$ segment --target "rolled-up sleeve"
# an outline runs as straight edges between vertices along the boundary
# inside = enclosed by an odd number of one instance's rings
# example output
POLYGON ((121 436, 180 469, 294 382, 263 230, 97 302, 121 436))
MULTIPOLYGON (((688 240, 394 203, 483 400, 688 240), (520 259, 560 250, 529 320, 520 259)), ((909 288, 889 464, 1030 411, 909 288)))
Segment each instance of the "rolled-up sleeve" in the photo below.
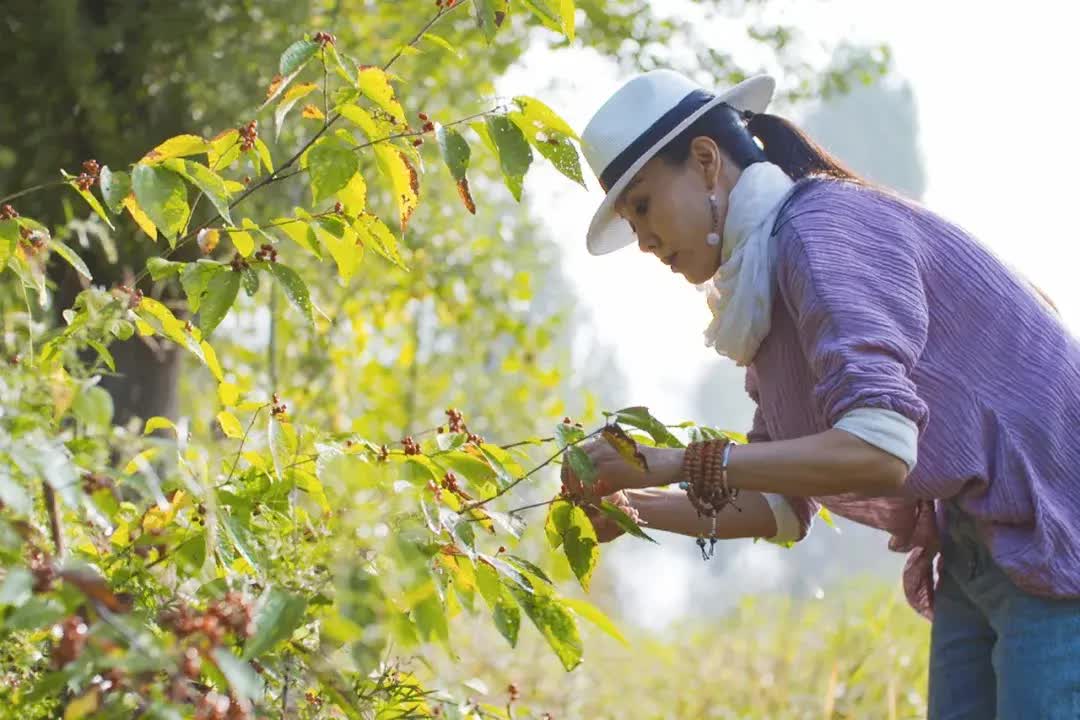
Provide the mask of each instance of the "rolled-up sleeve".
POLYGON ((877 408, 897 413, 911 420, 921 433, 928 419, 928 408, 919 395, 910 374, 926 343, 929 315, 915 246, 899 221, 866 223, 840 210, 796 227, 787 226, 778 245, 777 284, 794 318, 802 347, 814 378, 813 399, 824 422, 830 428, 849 412, 861 408, 877 408))
MULTIPOLYGON (((808 535, 820 506, 813 498, 763 493, 777 522, 777 535, 767 540, 781 544, 800 541, 808 535)), ((760 406, 755 411, 751 429, 747 434, 748 443, 768 442, 770 438, 760 406)), ((752 370, 747 373, 746 390, 756 405, 759 401, 755 378, 752 370)))

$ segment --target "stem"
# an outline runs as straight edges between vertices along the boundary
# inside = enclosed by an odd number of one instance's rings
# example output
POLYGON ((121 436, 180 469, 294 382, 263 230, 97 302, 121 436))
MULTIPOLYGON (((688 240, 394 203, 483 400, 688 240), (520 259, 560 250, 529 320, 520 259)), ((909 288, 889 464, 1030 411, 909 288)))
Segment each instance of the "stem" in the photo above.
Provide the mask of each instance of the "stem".
POLYGON ((66 554, 62 522, 58 500, 54 490, 47 482, 43 482, 43 492, 45 504, 49 519, 51 536, 54 544, 56 557, 61 558, 66 554))
POLYGON ((276 285, 272 283, 269 290, 270 294, 270 304, 269 308, 270 316, 269 339, 267 348, 270 386, 276 393, 278 384, 277 361, 277 299, 278 295, 276 285))
POLYGON ((556 499, 549 499, 549 500, 524 506, 512 509, 508 511, 509 516, 523 511, 550 505, 556 501, 556 499))
POLYGON ((33 314, 32 307, 30 303, 25 284, 20 282, 20 286, 24 302, 27 309, 27 331, 28 353, 28 363, 34 364, 33 322, 33 314))
POLYGON ((559 457, 565 450, 571 446, 576 445, 600 434, 603 429, 601 428, 591 433, 559 450, 541 464, 521 477, 515 480, 492 496, 470 504, 463 507, 462 513, 478 508, 505 494, 522 482, 528 479, 537 472, 551 463, 559 457))
POLYGON ((234 476, 244 446, 251 430, 255 422, 262 410, 269 406, 267 404, 256 409, 246 429, 236 453, 233 463, 226 481, 217 486, 215 489, 219 489, 229 484, 234 476))
POLYGON ((0 204, 6 203, 10 201, 29 194, 43 190, 49 189, 67 184, 67 181, 55 181, 41 184, 24 189, 4 197, 0 198, 0 204))
MULTIPOLYGON (((293 155, 271 173, 249 187, 228 206, 231 211, 253 193, 273 183, 296 174, 298 171, 282 176, 281 173, 295 165, 299 158, 342 117, 338 114, 331 118, 329 116, 323 126, 293 155)), ((443 17, 465 3, 459 2, 449 9, 440 8, 438 12, 409 43, 397 50, 387 63, 383 65, 383 71, 388 70, 401 56, 405 47, 413 46, 443 17)), ((220 212, 177 241, 174 247, 161 257, 169 259, 183 246, 196 237, 201 230, 205 229, 221 218, 220 212)), ((150 270, 143 268, 131 284, 133 287, 147 275, 150 270)), ((367 147, 376 143, 372 142, 357 148, 367 147)))
POLYGON ((553 436, 548 438, 542 438, 538 440, 526 440, 499 446, 502 449, 506 450, 511 449, 525 445, 550 443, 556 440, 553 436))

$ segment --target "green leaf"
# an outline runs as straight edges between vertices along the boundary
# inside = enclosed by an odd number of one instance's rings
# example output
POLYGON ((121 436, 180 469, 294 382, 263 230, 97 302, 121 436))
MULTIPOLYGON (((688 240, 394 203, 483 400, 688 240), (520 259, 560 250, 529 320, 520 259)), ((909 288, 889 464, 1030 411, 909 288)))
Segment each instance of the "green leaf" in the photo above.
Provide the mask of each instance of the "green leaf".
POLYGON ((297 71, 315 55, 319 48, 319 44, 311 40, 305 39, 294 42, 281 55, 279 61, 279 73, 284 76, 288 76, 297 71))
POLYGON ((423 599, 412 607, 412 619, 420 631, 421 637, 426 641, 437 640, 445 644, 449 644, 449 629, 445 609, 433 587, 430 592, 423 599))
POLYGON ((116 371, 115 360, 106 346, 100 342, 89 338, 86 343, 91 347, 96 350, 99 356, 109 369, 114 372, 116 371))
POLYGON ((5 269, 8 261, 13 254, 18 243, 19 237, 19 226, 16 220, 11 219, 7 220, 0 220, 0 273, 5 269))
POLYGON ((159 281, 180 273, 189 265, 186 263, 171 261, 165 259, 161 257, 156 256, 147 259, 147 267, 154 281, 159 281))
POLYGON ((505 182, 515 199, 520 201, 524 176, 532 162, 532 152, 527 140, 521 130, 506 116, 499 115, 486 117, 486 124, 489 135, 497 150, 505 182))
POLYGON ((552 549, 557 549, 562 545, 565 528, 569 526, 569 519, 572 503, 565 500, 556 500, 549 507, 545 525, 545 534, 552 549))
POLYGON ((582 661, 583 647, 575 617, 566 606, 546 592, 529 593, 511 584, 507 586, 536 628, 540 631, 567 671, 573 670, 582 661))
POLYGON ((508 117, 520 128, 530 143, 564 175, 574 181, 584 186, 584 182, 577 148, 569 140, 578 138, 570 126, 550 108, 538 100, 523 95, 514 99, 521 112, 511 112, 508 117))
POLYGON ((319 203, 345 187, 354 174, 359 170, 359 159, 356 151, 336 136, 322 137, 317 141, 306 155, 306 159, 314 203, 319 203))
POLYGON ((10 473, 6 465, 0 467, 0 501, 20 515, 28 515, 33 507, 31 499, 23 485, 15 480, 10 473))
POLYGON ((110 229, 116 229, 99 201, 90 191, 81 189, 74 181, 67 184, 79 195, 83 198, 90 207, 106 224, 110 229))
POLYGON ((508 10, 508 0, 473 0, 474 12, 477 24, 487 42, 491 45, 498 29, 504 21, 508 10))
POLYGON ((525 96, 515 96, 512 101, 519 107, 521 116, 526 122, 540 129, 553 132, 570 137, 575 140, 580 141, 579 137, 570 125, 547 105, 533 97, 525 96))
POLYGON ((577 615, 587 620, 623 645, 629 647, 629 643, 612 620, 597 607, 586 601, 574 598, 565 598, 561 599, 562 604, 569 608, 577 615))
POLYGON ((306 285, 296 272, 290 268, 278 263, 267 263, 267 269, 275 278, 281 286, 290 302, 302 313, 309 323, 314 323, 313 313, 309 290, 306 285))
POLYGON ((112 213, 121 213, 123 200, 132 191, 131 176, 125 171, 113 171, 107 166, 102 166, 99 175, 99 186, 106 205, 112 213))
POLYGON ((669 431, 664 424, 651 415, 646 407, 639 406, 622 409, 614 414, 617 422, 641 429, 650 435, 657 444, 662 447, 673 447, 680 448, 684 446, 682 442, 669 431))
POLYGON ((298 101, 317 89, 317 83, 301 83, 291 87, 284 94, 274 113, 275 129, 275 139, 279 136, 283 123, 285 117, 289 111, 298 101))
POLYGON ((19 567, 10 567, 0 587, 0 607, 9 605, 20 606, 32 597, 33 576, 27 569, 19 567))
POLYGON ((111 395, 100 387, 95 386, 84 389, 77 394, 72 405, 72 412, 78 420, 88 427, 103 430, 109 428, 114 412, 114 405, 111 395))
POLYGON ((539 20, 543 26, 556 32, 561 32, 561 20, 555 8, 552 7, 548 0, 522 0, 522 2, 539 20))
POLYGON ((255 631, 244 647, 243 660, 249 660, 255 658, 272 649, 279 643, 289 638, 292 634, 304 621, 307 604, 305 599, 272 587, 266 592, 260 609, 255 619, 255 631))
POLYGON ((168 239, 171 247, 175 247, 176 238, 185 225, 190 214, 187 198, 187 189, 183 178, 175 173, 161 166, 137 164, 133 170, 132 179, 135 196, 139 205, 154 224, 168 239))
POLYGON ((409 271, 399 253, 397 239, 389 228, 375 215, 368 213, 364 213, 357 217, 352 227, 364 244, 372 249, 380 256, 402 269, 409 271))
POLYGON ((656 543, 656 541, 646 534, 634 520, 619 507, 605 500, 601 502, 600 509, 607 515, 626 533, 645 540, 656 543))
POLYGON ((502 583, 496 570, 485 562, 478 562, 476 566, 477 588, 493 613, 493 618, 497 629, 509 643, 511 647, 515 647, 518 639, 520 624, 520 610, 508 588, 502 583))
POLYGON ((49 244, 50 249, 71 265, 77 272, 88 280, 92 280, 92 276, 86 264, 78 254, 64 243, 58 240, 50 239, 49 244))
POLYGON ((204 259, 187 265, 181 273, 180 283, 188 299, 189 308, 192 313, 198 312, 203 298, 207 291, 212 279, 223 273, 232 272, 225 264, 204 259))
POLYGON ((268 417, 268 444, 276 478, 280 481, 284 478, 283 472, 287 465, 290 455, 289 439, 286 430, 287 424, 281 421, 271 413, 268 417))
POLYGON ((242 284, 246 294, 250 297, 255 295, 259 288, 259 278, 257 273, 250 267, 244 267, 241 271, 242 284))
POLYGON ((571 424, 563 423, 559 423, 555 429, 555 436, 560 446, 565 447, 581 441, 586 437, 583 429, 571 424))
POLYGON ((230 310, 235 301, 239 290, 241 277, 239 273, 231 270, 214 275, 208 284, 206 292, 201 302, 199 312, 199 327, 204 337, 208 337, 220 323, 230 310))
POLYGON ((465 138, 453 127, 440 126, 436 133, 437 141, 444 161, 456 182, 465 179, 471 156, 471 150, 465 138))
POLYGON ((217 666, 228 682, 231 690, 238 696, 253 702, 258 701, 263 696, 263 682, 252 666, 238 658, 229 650, 223 647, 213 648, 212 655, 217 666))
POLYGON ((552 505, 545 526, 545 532, 553 549, 561 542, 570 565, 584 590, 588 591, 591 577, 599 558, 598 540, 591 522, 582 508, 565 501, 558 501, 552 505))
POLYGON ((310 217, 305 214, 301 215, 302 210, 298 209, 296 219, 278 218, 273 220, 272 224, 288 236, 302 248, 317 258, 321 260, 322 256, 315 232, 311 225, 310 217))
POLYGON ((585 488, 591 488, 595 481, 597 473, 596 469, 587 453, 576 445, 571 447, 567 450, 565 462, 569 463, 571 469, 577 478, 585 488))
POLYGON ((39 596, 34 596, 18 607, 3 621, 3 628, 10 630, 36 630, 50 626, 65 616, 64 608, 55 599, 39 596))
POLYGON ((450 43, 443 37, 431 32, 428 32, 423 36, 423 40, 430 42, 452 54, 460 59, 462 56, 460 52, 450 43))
POLYGON ((206 166, 189 160, 172 159, 163 162, 162 166, 180 175, 190 182, 198 189, 205 194, 221 216, 228 224, 232 224, 229 207, 231 195, 226 188, 223 178, 206 166))

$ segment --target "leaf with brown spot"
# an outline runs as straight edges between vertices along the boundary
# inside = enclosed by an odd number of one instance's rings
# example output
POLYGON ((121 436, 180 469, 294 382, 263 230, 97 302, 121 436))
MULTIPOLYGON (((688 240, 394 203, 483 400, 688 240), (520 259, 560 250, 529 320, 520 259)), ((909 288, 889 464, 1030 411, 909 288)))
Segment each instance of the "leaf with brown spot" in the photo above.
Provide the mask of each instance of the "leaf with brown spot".
POLYGON ((649 471, 646 459, 639 449, 635 441, 617 424, 606 425, 602 432, 603 437, 618 453, 623 459, 638 469, 644 472, 649 471))
POLYGON ((476 206, 470 190, 467 178, 463 178, 456 183, 456 184, 459 195, 466 209, 472 214, 476 215, 476 206))

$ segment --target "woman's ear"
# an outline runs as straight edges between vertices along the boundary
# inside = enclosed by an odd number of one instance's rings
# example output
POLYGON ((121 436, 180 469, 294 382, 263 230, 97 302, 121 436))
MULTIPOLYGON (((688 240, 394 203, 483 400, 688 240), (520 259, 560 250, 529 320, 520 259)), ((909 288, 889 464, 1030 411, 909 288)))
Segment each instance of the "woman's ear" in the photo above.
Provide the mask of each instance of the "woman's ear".
POLYGON ((707 189, 711 191, 716 187, 723 168, 724 158, 716 143, 712 138, 705 136, 698 136, 691 141, 690 150, 690 159, 701 173, 707 189))

